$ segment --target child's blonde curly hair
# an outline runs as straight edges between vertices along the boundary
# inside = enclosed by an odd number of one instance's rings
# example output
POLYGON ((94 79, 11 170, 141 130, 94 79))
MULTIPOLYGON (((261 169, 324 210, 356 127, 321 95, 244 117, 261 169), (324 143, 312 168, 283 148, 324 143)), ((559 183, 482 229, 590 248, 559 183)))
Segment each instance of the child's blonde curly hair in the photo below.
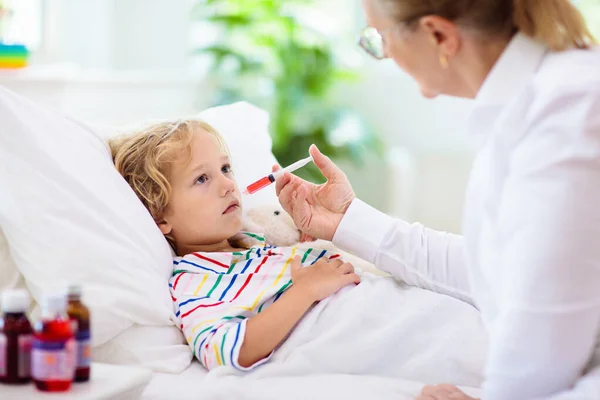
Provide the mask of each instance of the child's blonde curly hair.
MULTIPOLYGON (((215 128, 202 120, 187 119, 182 121, 160 123, 154 124, 140 131, 115 137, 109 140, 110 147, 114 163, 118 171, 125 179, 148 210, 157 223, 162 221, 170 201, 171 195, 170 175, 171 171, 170 165, 184 156, 190 161, 191 157, 191 143, 194 131, 202 130, 214 135, 223 149, 229 154, 225 141, 215 128)), ((168 241, 173 245, 172 239, 167 236, 168 241)))

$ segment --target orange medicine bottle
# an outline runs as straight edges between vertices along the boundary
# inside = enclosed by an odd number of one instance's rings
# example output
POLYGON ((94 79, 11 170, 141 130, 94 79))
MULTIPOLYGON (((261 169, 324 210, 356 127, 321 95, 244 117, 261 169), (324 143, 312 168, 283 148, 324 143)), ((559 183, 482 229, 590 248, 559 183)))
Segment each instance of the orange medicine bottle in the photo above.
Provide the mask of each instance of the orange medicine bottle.
POLYGON ((82 290, 80 286, 73 285, 68 288, 68 301, 67 312, 70 318, 74 323, 74 331, 76 343, 76 359, 75 382, 84 382, 90 380, 91 351, 90 334, 90 313, 88 308, 81 301, 82 290))

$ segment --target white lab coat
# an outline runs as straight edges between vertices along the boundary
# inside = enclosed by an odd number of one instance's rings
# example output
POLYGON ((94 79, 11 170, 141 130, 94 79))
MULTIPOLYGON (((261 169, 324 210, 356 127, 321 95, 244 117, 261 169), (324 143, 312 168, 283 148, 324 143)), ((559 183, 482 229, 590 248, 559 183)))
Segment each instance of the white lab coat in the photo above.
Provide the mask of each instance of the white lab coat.
POLYGON ((491 338, 483 388, 485 400, 513 400, 555 397, 562 399, 600 399, 600 366, 600 355, 592 358, 598 342, 600 315, 600 52, 577 50, 554 53, 523 35, 517 34, 489 74, 476 98, 475 109, 470 120, 469 133, 478 150, 467 191, 464 219, 464 237, 438 232, 386 216, 358 200, 353 202, 335 234, 334 243, 359 255, 408 283, 457 297, 476 304, 491 338))

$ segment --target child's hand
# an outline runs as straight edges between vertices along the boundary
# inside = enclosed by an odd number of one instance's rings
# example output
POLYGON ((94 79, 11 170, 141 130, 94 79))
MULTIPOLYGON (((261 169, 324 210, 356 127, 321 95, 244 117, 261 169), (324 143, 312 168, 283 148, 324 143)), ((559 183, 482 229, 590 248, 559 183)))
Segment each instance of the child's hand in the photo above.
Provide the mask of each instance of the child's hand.
POLYGON ((299 289, 305 290, 314 301, 320 301, 329 296, 335 293, 342 288, 352 283, 356 284, 360 283, 360 278, 354 271, 354 267, 349 263, 344 263, 338 259, 330 261, 326 259, 322 259, 310 266, 302 268, 300 257, 295 257, 291 265, 292 279, 293 285, 299 289))

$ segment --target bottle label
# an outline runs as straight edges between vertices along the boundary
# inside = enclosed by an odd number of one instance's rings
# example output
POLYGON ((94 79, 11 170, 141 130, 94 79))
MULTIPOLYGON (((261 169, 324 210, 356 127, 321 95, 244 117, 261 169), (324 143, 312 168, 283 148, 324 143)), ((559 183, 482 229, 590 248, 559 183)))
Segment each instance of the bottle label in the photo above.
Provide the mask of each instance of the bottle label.
POLYGON ((39 381, 68 381, 72 380, 74 375, 75 351, 76 344, 73 338, 67 341, 42 341, 34 338, 32 346, 31 358, 32 370, 32 378, 39 381))
POLYGON ((71 327, 73 334, 76 334, 78 331, 78 321, 75 319, 71 319, 70 321, 71 327))
POLYGON ((19 378, 29 378, 31 375, 31 351, 32 347, 33 335, 20 335, 18 339, 19 351, 19 359, 18 374, 19 378))
POLYGON ((77 359, 76 368, 86 368, 90 366, 91 362, 91 350, 90 335, 90 331, 79 331, 76 336, 77 344, 77 359))
POLYGON ((0 333, 0 376, 5 377, 7 374, 7 340, 6 336, 2 333, 0 333))

